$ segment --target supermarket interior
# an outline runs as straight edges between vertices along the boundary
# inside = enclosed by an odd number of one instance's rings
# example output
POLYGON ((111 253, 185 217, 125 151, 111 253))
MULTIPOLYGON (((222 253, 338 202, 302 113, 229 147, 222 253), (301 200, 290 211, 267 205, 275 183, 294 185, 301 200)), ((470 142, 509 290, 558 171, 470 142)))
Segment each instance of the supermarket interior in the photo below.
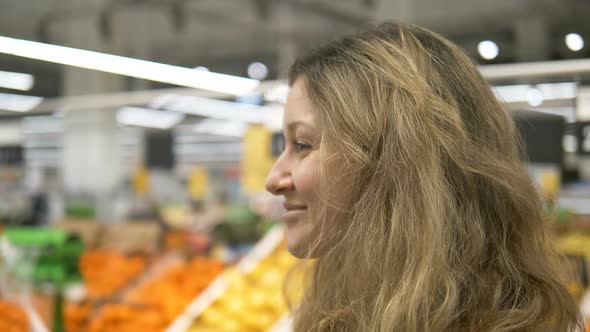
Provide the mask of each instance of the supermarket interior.
POLYGON ((400 21, 427 27, 459 45, 468 53, 518 126, 526 152, 526 165, 543 198, 549 217, 547 226, 559 251, 572 263, 568 286, 586 320, 590 318, 590 83, 590 2, 566 0, 525 1, 447 0, 224 0, 193 1, 171 0, 0 0, 0 330, 17 332, 190 331, 291 331, 290 308, 284 297, 284 278, 299 261, 288 253, 284 243, 285 231, 280 219, 283 201, 265 191, 265 179, 284 144, 281 132, 289 67, 302 52, 335 38, 362 30, 369 22, 400 21))

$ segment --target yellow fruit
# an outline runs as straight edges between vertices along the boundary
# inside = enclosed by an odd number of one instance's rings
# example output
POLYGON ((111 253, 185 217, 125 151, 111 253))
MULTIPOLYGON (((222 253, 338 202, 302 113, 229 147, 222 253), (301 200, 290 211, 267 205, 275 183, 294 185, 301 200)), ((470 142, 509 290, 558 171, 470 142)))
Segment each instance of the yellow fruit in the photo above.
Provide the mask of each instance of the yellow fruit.
POLYGON ((270 308, 277 314, 281 314, 285 312, 287 308, 286 302, 282 293, 275 293, 269 295, 268 303, 270 308))
POLYGON ((227 289, 214 303, 210 308, 206 309, 193 327, 189 332, 207 332, 211 331, 230 332, 237 331, 244 332, 267 331, 287 310, 286 302, 283 296, 283 283, 289 270, 296 261, 285 249, 281 248, 262 261, 251 271, 245 275, 235 270, 226 274, 226 280, 229 284, 227 289))
POLYGON ((246 290, 248 286, 246 281, 242 276, 241 278, 237 278, 233 279, 227 291, 227 292, 231 292, 235 294, 240 294, 246 291, 246 290))
POLYGON ((258 322, 263 330, 267 330, 272 327, 273 324, 280 318, 267 311, 261 311, 257 316, 258 322))
POLYGON ((219 326, 221 322, 225 319, 224 315, 221 311, 214 307, 206 309, 201 316, 201 321, 206 325, 212 327, 219 326))
POLYGON ((253 330, 259 330, 263 329, 263 326, 258 318, 258 314, 252 314, 252 313, 248 315, 244 315, 242 322, 244 327, 253 330))
POLYGON ((247 304, 243 298, 238 296, 233 299, 226 302, 225 303, 225 307, 226 312, 228 315, 237 316, 248 310, 247 305, 247 304))
POLYGON ((260 284, 264 287, 273 287, 280 288, 284 279, 284 278, 280 271, 275 269, 271 269, 273 270, 266 271, 268 272, 262 276, 260 280, 260 284))
POLYGON ((260 290, 252 290, 248 296, 247 300, 250 308, 255 309, 260 309, 264 307, 267 303, 268 298, 264 292, 260 290))
POLYGON ((193 326, 186 331, 189 332, 218 332, 218 329, 216 328, 207 327, 199 325, 195 325, 193 326))
POLYGON ((295 259, 294 258, 291 254, 286 251, 280 251, 277 255, 276 259, 279 266, 284 269, 288 269, 295 263, 295 259))
POLYGON ((212 331, 212 330, 206 327, 205 327, 198 325, 194 325, 188 328, 186 332, 208 332, 212 331))
POLYGON ((234 320, 229 319, 225 318, 227 319, 223 320, 219 326, 219 331, 228 332, 239 332, 240 330, 240 324, 234 320))
POLYGON ((247 275, 247 279, 253 281, 260 280, 264 273, 264 270, 262 269, 257 268, 255 269, 247 275))

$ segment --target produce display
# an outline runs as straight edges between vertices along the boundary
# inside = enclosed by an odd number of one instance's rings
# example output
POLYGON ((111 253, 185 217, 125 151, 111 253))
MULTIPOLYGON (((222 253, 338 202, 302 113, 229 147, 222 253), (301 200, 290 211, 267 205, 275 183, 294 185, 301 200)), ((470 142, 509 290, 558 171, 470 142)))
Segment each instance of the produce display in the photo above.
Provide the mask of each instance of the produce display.
MULTIPOLYGON (((137 250, 123 250, 116 246, 89 245, 89 249, 76 250, 76 259, 69 260, 79 273, 77 278, 62 278, 65 292, 60 295, 40 293, 40 308, 41 318, 47 327, 58 325, 68 332, 139 331, 164 331, 186 311, 192 310, 192 303, 217 280, 225 269, 225 264, 247 261, 239 258, 250 253, 253 245, 273 224, 266 222, 241 207, 232 210, 222 224, 231 225, 219 230, 217 239, 208 231, 175 229, 166 231, 156 252, 137 254, 137 250), (229 260, 216 259, 211 247, 214 242, 217 249, 224 248, 232 254, 229 260), (83 287, 77 286, 81 280, 83 287)), ((286 305, 282 293, 283 279, 294 261, 283 246, 281 250, 276 249, 282 239, 281 233, 267 250, 257 254, 246 270, 236 267, 231 279, 232 286, 225 295, 216 300, 214 308, 234 314, 242 310, 247 313, 220 325, 214 320, 215 312, 208 311, 201 317, 216 331, 226 330, 224 324, 237 324, 250 327, 239 331, 254 331, 265 330, 274 324, 278 318, 286 312, 286 305)), ((27 316, 10 313, 2 306, 0 310, 0 331, 29 331, 27 316)), ((101 231, 101 240, 95 243, 103 243, 107 233, 101 231)), ((193 317, 187 320, 182 332, 186 330, 193 317)))
POLYGON ((106 304, 100 310, 97 316, 90 323, 86 331, 91 332, 113 331, 124 332, 134 332, 138 331, 147 332, 159 332, 165 329, 167 324, 163 317, 158 309, 151 307, 134 306, 129 304, 106 304))
POLYGON ((167 322, 170 322, 178 316, 192 300, 208 287, 211 282, 223 271, 223 264, 215 260, 202 257, 197 257, 188 262, 169 268, 166 272, 139 287, 126 298, 127 302, 142 306, 149 307, 157 309, 167 322))
POLYGON ((146 263, 144 257, 129 257, 115 251, 101 250, 87 250, 81 257, 79 265, 88 295, 89 299, 101 299, 111 297, 114 293, 127 285, 141 273, 145 269, 146 263))
POLYGON ((590 233, 578 232, 572 232, 559 236, 557 243, 557 247, 560 252, 565 254, 580 255, 590 258, 590 233))
POLYGON ((30 327, 27 315, 25 313, 18 305, 14 304, 1 300, 0 301, 0 331, 7 332, 30 332, 30 327))
POLYGON ((590 235, 583 232, 570 232, 558 236, 557 249, 566 256, 567 268, 567 285, 570 292, 577 300, 582 300, 581 299, 589 285, 588 266, 588 260, 590 257, 590 235))
POLYGON ((92 312, 94 306, 89 303, 83 303, 79 304, 75 303, 68 303, 65 307, 64 315, 66 331, 71 332, 81 332, 85 331, 85 325, 92 312))
POLYGON ((181 314, 187 305, 204 290, 224 269, 223 264, 215 260, 202 257, 197 257, 187 262, 179 263, 166 269, 161 273, 147 280, 129 292, 118 302, 110 302, 101 306, 97 303, 91 304, 70 304, 66 306, 65 315, 68 332, 79 332, 83 331, 96 332, 116 331, 125 332, 139 331, 146 332, 159 332, 164 330, 177 316, 181 314))
POLYGON ((296 261, 287 251, 285 247, 281 246, 270 255, 262 260, 252 271, 244 275, 236 271, 227 275, 228 287, 196 320, 188 330, 190 332, 206 332, 217 331, 221 332, 240 331, 248 332, 261 331, 267 331, 287 310, 287 305, 283 295, 283 283, 287 274, 296 261))

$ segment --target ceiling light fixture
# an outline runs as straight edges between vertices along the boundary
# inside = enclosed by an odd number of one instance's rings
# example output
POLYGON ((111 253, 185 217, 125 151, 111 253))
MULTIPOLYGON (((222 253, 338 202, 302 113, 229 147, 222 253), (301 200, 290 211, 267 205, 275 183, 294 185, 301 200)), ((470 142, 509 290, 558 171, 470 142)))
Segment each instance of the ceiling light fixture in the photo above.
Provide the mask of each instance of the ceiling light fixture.
POLYGON ((90 51, 5 37, 0 37, 0 52, 17 56, 67 65, 116 74, 177 85, 235 95, 241 95, 252 91, 259 85, 260 81, 247 78, 169 65, 125 57, 90 51))
POLYGON ((268 69, 266 65, 260 62, 252 62, 248 67, 247 72, 249 77, 253 79, 260 80, 262 80, 266 78, 268 74, 268 69))
POLYGON ((527 92, 526 97, 527 101, 529 105, 535 107, 539 106, 543 103, 544 99, 544 97, 542 91, 538 88, 534 87, 530 87, 527 92))
POLYGON ((0 87, 9 89, 25 91, 30 91, 34 84, 34 78, 31 74, 18 73, 12 72, 0 71, 0 87))
POLYGON ((185 115, 181 113, 166 111, 162 111, 144 108, 132 107, 122 107, 117 114, 117 119, 120 124, 126 125, 162 129, 169 129, 181 122, 184 119, 185 115))
POLYGON ((228 120, 241 122, 265 124, 272 123, 277 123, 276 118, 282 118, 282 109, 275 108, 264 106, 253 105, 206 98, 193 96, 177 96, 171 97, 160 97, 167 100, 166 104, 161 105, 163 109, 174 111, 197 116, 208 117, 215 119, 228 120))
POLYGON ((566 34, 565 41, 566 45, 570 50, 575 52, 579 51, 584 48, 584 41, 581 35, 577 33, 571 33, 567 35, 566 34))
POLYGON ((491 60, 495 59, 498 55, 499 53, 499 49, 496 43, 492 41, 488 40, 487 40, 480 42, 478 45, 478 52, 483 59, 487 60, 491 60))
POLYGON ((0 93, 0 110, 2 110, 25 113, 31 110, 38 106, 42 102, 44 98, 35 96, 19 95, 14 94, 0 93))
POLYGON ((229 121, 225 120, 211 119, 205 119, 193 126, 193 132, 203 134, 224 136, 235 137, 243 137, 247 129, 247 124, 242 122, 229 121))

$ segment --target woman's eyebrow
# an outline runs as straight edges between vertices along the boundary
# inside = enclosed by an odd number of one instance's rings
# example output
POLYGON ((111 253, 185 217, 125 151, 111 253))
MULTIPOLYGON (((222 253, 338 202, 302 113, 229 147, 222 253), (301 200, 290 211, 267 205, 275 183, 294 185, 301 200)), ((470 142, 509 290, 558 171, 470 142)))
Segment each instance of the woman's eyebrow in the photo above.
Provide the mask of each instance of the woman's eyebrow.
POLYGON ((311 125, 305 122, 301 121, 294 121, 287 124, 287 130, 289 131, 293 131, 299 126, 303 126, 307 127, 311 129, 313 129, 315 128, 311 125))

